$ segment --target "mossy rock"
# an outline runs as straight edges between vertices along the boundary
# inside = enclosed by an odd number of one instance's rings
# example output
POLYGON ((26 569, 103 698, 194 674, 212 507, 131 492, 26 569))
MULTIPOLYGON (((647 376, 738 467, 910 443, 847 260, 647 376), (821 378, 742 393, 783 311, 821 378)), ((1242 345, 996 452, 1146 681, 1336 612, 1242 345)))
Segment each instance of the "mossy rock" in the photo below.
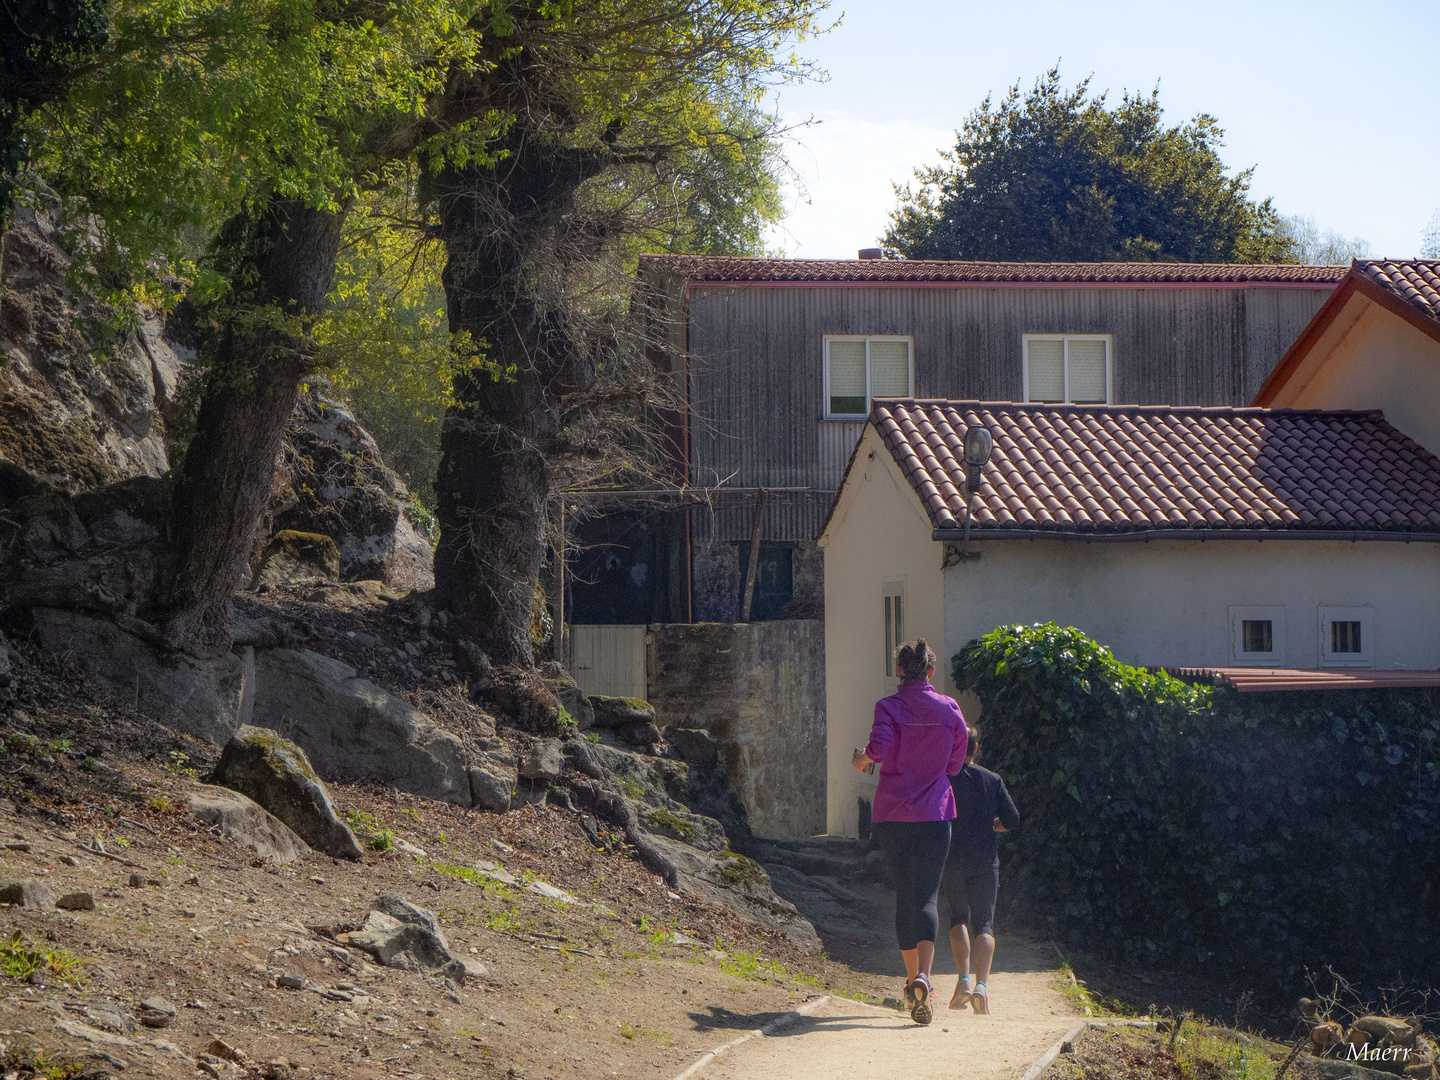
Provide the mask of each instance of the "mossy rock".
POLYGON ((340 552, 336 543, 330 536, 320 533, 283 530, 272 536, 265 550, 266 559, 277 553, 283 553, 298 562, 312 564, 323 568, 328 576, 338 578, 340 566, 340 552))
POLYGON ((362 858, 362 850, 352 831, 335 811, 326 788, 301 748, 270 729, 242 725, 225 747, 214 773, 215 782, 243 793, 288 826, 312 847, 335 857, 356 860, 362 858))
POLYGON ((745 856, 731 851, 721 853, 719 863, 708 872, 707 876, 715 883, 723 887, 747 894, 754 890, 770 890, 771 886, 768 874, 760 864, 745 856))
POLYGON ((618 728, 638 724, 654 724, 656 715, 655 710, 649 703, 639 698, 593 695, 587 699, 594 711, 594 726, 602 728, 618 728))

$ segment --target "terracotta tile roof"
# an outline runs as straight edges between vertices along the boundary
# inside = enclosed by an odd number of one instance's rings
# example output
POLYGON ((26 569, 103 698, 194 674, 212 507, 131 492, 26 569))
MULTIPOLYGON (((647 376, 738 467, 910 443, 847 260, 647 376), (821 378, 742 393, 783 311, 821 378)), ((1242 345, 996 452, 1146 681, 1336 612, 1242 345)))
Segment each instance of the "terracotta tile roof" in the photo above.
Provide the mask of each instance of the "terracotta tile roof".
POLYGON ((1352 270, 1375 284, 1392 293, 1411 307, 1435 320, 1440 321, 1440 260, 1420 261, 1356 260, 1352 270))
POLYGON ((969 424, 985 424, 995 444, 977 493, 973 532, 1021 530, 1101 535, 1176 530, 1243 532, 1306 531, 1440 533, 1440 460, 1389 425, 1379 412, 1316 411, 1148 406, 1074 406, 889 399, 876 403, 869 418, 922 500, 936 529, 961 529, 964 519, 963 435, 969 424))
POLYGON ((651 254, 641 256, 642 267, 693 281, 720 282, 906 282, 1163 283, 1276 283, 1338 284, 1350 268, 1343 266, 1148 263, 1022 263, 907 260, 823 260, 651 254))

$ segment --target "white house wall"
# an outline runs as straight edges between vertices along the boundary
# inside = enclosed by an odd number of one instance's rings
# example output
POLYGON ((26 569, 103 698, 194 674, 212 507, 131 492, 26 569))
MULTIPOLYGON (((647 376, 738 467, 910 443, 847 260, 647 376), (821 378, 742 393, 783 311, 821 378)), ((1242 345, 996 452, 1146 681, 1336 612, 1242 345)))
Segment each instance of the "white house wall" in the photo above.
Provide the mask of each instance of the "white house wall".
POLYGON ((945 570, 945 658, 998 625, 1052 621, 1078 628, 1113 651, 1120 661, 1137 666, 1234 666, 1229 607, 1284 607, 1286 654, 1265 667, 1320 668, 1319 607, 1374 607, 1373 668, 1421 671, 1440 667, 1440 545, 1430 543, 1239 540, 1123 542, 997 541, 980 542, 981 560, 945 570))
POLYGON ((1275 407, 1314 409, 1380 409, 1391 424, 1433 453, 1440 454, 1440 342, 1378 305, 1360 296, 1353 297, 1273 403, 1275 407), (1352 309, 1361 308, 1356 318, 1352 309))
POLYGON ((827 751, 827 832, 854 837, 858 829, 858 797, 873 801, 876 778, 855 773, 850 765, 853 750, 867 743, 876 701, 895 692, 896 680, 885 675, 882 589, 888 583, 904 583, 904 638, 925 637, 939 653, 944 636, 942 545, 931 539, 932 527, 919 502, 872 428, 867 427, 839 503, 824 536, 827 751))

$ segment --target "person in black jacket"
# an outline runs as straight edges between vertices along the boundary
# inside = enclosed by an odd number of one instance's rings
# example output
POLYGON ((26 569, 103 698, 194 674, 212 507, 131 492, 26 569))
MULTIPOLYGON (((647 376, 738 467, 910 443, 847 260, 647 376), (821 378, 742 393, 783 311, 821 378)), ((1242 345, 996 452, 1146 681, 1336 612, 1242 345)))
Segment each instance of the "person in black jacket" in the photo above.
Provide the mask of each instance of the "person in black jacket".
POLYGON ((989 1014, 987 982, 995 950, 993 925, 998 883, 999 862, 995 834, 1019 827, 1019 814, 1000 776, 975 764, 981 740, 979 729, 971 727, 965 765, 960 773, 950 778, 956 801, 957 812, 943 884, 950 911, 950 939, 959 978, 949 1009, 963 1009, 968 1002, 977 1014, 989 1014), (969 975, 973 953, 974 976, 969 975))

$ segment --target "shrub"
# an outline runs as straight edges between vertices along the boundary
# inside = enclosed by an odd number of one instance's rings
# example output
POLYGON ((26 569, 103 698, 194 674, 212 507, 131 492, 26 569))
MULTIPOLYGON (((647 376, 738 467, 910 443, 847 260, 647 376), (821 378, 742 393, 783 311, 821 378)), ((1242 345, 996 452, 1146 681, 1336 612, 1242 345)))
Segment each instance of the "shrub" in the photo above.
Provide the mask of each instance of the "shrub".
POLYGON ((1022 829, 1003 841, 1004 901, 1011 912, 1076 941, 1165 964, 1186 964, 1216 957, 1280 984, 1327 962, 1358 976, 1440 978, 1440 863, 1429 840, 1440 813, 1440 709, 1431 690, 1239 693, 1225 686, 1203 686, 1124 665, 1076 629, 1050 624, 1001 628, 970 644, 952 659, 956 683, 980 696, 986 736, 985 764, 1003 775, 1022 813, 1022 829))

